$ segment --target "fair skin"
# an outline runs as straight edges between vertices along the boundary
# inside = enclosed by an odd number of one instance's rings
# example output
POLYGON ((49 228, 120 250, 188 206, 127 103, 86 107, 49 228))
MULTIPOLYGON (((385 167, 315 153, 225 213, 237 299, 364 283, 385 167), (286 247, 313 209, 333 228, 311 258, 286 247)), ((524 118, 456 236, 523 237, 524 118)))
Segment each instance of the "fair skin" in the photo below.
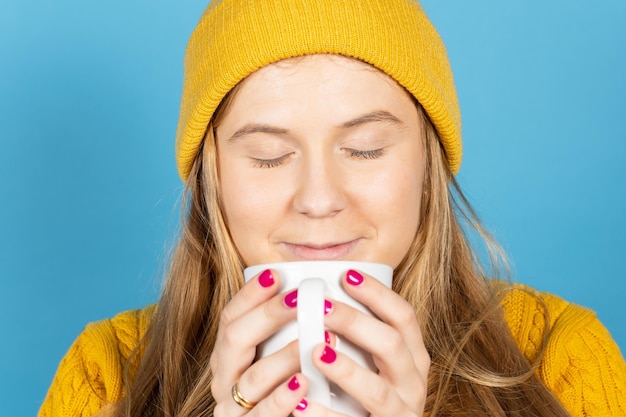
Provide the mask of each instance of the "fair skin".
MULTIPOLYGON (((414 104, 409 95, 387 75, 359 61, 338 56, 316 55, 267 66, 249 76, 239 88, 216 131, 217 152, 222 206, 233 241, 246 265, 282 261, 335 259, 380 262, 396 267, 406 254, 418 228, 424 169, 424 155, 421 124, 414 104)), ((413 310, 400 296, 363 273, 363 280, 355 285, 344 281, 345 291, 371 309, 377 317, 371 317, 332 299, 332 308, 325 318, 332 347, 338 337, 345 337, 372 354, 378 373, 362 368, 339 352, 335 360, 327 364, 329 349, 318 345, 312 359, 321 372, 355 398, 374 416, 421 416, 424 408, 429 360, 413 310)), ((254 362, 256 346, 295 317, 295 309, 285 303, 285 294, 278 294, 280 276, 273 272, 249 281, 224 310, 211 363, 214 377, 211 387, 216 404, 215 416, 336 416, 340 415, 310 401, 304 410, 295 409, 306 399, 307 380, 299 371, 299 356, 295 342, 274 354, 254 362), (259 403, 250 411, 234 403, 230 390, 235 381, 246 399, 259 403)))

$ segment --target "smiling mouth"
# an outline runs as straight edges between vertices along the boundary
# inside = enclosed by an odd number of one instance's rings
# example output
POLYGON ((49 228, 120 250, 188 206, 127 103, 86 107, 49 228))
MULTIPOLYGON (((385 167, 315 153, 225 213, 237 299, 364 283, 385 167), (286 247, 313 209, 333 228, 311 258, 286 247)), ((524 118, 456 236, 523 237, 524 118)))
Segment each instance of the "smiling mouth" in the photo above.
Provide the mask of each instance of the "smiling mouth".
POLYGON ((319 245, 307 243, 298 244, 290 243, 285 243, 283 244, 292 255, 299 260, 335 260, 345 258, 353 249, 359 240, 359 238, 351 241, 335 244, 325 244, 319 245))

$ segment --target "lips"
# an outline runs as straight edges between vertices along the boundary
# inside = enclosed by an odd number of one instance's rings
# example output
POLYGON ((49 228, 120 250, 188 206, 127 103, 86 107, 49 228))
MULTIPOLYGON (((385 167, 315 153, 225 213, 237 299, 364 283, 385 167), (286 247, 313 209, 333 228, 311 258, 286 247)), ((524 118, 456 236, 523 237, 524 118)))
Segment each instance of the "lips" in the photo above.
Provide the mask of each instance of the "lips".
POLYGON ((353 251, 359 239, 339 243, 325 243, 321 244, 313 243, 288 243, 286 242, 282 244, 287 250, 291 254, 298 260, 335 260, 345 258, 353 251))

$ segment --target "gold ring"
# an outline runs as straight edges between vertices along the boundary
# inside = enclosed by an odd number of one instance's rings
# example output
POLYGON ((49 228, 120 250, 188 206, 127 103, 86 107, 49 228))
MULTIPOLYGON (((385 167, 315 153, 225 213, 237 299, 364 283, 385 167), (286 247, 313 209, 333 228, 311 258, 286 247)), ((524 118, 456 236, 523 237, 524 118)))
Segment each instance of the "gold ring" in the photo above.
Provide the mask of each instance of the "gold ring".
POLYGON ((248 410, 253 409, 256 404, 245 399, 238 389, 237 383, 236 383, 232 386, 231 393, 234 401, 240 406, 248 410))

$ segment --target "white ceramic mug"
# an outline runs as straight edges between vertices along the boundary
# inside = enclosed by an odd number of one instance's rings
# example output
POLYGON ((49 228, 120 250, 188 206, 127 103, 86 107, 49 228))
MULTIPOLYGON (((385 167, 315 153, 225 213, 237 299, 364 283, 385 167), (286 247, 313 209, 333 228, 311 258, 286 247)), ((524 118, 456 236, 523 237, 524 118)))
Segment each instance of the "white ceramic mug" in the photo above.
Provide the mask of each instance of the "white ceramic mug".
MULTIPOLYGON (((279 350, 295 339, 299 340, 301 371, 308 379, 309 387, 307 398, 334 410, 354 417, 365 416, 369 414, 359 403, 334 384, 330 383, 315 367, 312 362, 312 350, 316 345, 325 343, 324 328, 324 303, 326 297, 345 303, 367 314, 372 315, 371 311, 348 295, 342 288, 342 282, 347 271, 351 269, 363 272, 377 279, 387 287, 391 286, 393 270, 390 266, 376 263, 349 261, 304 261, 272 263, 251 266, 243 270, 246 282, 267 269, 272 269, 279 274, 281 286, 280 291, 284 293, 296 288, 298 289, 297 304, 297 322, 290 323, 281 329, 259 346, 257 356, 265 357, 279 350)), ((362 366, 376 371, 371 355, 344 338, 337 338, 336 350, 347 355, 362 366)))

